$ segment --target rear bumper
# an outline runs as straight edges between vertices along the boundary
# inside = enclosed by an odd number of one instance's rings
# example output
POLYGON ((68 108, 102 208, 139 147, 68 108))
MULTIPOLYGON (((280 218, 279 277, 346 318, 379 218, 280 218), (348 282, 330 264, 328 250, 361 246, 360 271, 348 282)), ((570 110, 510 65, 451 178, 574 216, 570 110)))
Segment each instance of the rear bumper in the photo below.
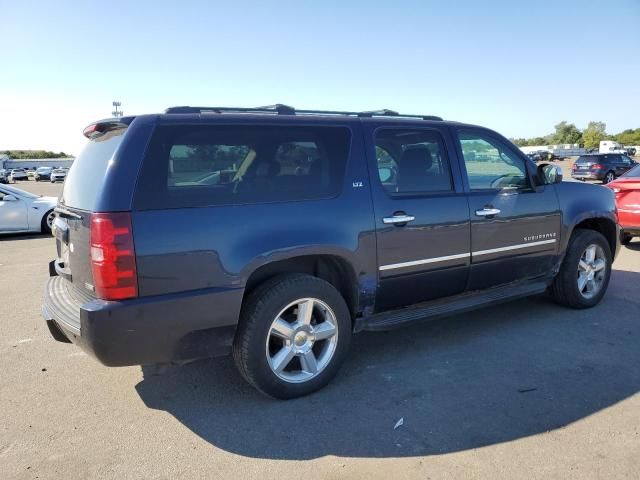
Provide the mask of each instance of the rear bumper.
POLYGON ((243 290, 218 288, 141 298, 117 302, 88 299, 81 294, 66 280, 61 277, 53 276, 46 282, 42 313, 54 338, 59 341, 69 340, 108 366, 142 365, 217 356, 229 353, 235 332, 243 290))
POLYGON ((571 176, 572 178, 588 180, 602 180, 604 177, 604 172, 602 173, 597 173, 585 171, 585 172, 576 171, 572 171, 571 176))

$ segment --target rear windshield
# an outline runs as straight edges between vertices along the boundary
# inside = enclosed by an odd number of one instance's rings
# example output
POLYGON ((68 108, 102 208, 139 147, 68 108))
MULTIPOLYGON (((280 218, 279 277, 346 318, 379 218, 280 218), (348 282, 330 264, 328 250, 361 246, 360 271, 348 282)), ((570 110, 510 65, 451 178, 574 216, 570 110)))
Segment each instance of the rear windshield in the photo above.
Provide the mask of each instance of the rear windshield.
POLYGON ((575 163, 577 164, 586 163, 596 163, 598 159, 594 156, 580 156, 576 161, 575 163))
POLYGON ((344 172, 350 144, 350 130, 344 127, 322 126, 315 127, 244 125, 216 125, 212 126, 163 126, 156 130, 144 163, 134 203, 139 210, 305 200, 332 197, 339 194, 344 180, 344 172))
POLYGON ((622 175, 623 177, 640 178, 640 165, 636 165, 636 166, 626 172, 622 175))
MULTIPOLYGON (((110 131, 97 138, 90 140, 73 163, 67 174, 60 201, 64 205, 84 210, 94 210, 103 179, 107 171, 109 164, 122 140, 126 130, 125 128, 110 131)), ((52 173, 64 173, 64 170, 56 170, 52 173)))

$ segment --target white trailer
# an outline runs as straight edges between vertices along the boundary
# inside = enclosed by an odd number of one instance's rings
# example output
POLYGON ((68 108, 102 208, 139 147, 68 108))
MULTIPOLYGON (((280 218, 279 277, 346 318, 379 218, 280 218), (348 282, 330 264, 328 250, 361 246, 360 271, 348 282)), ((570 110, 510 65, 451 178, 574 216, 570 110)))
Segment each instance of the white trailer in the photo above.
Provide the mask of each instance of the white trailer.
POLYGON ((625 154, 627 153, 623 146, 619 143, 615 141, 606 140, 600 141, 599 148, 599 153, 620 153, 625 154))

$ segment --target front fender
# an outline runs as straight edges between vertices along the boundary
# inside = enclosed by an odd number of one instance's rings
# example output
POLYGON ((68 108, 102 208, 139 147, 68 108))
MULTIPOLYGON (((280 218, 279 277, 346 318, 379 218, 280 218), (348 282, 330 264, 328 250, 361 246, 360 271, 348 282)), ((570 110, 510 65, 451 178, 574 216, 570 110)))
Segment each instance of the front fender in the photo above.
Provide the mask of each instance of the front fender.
POLYGON ((589 222, 594 221, 601 223, 606 222, 615 233, 613 238, 608 238, 612 248, 612 254, 615 256, 619 250, 619 231, 617 211, 613 192, 608 188, 596 185, 573 182, 563 182, 555 186, 562 213, 562 229, 560 251, 564 255, 574 229, 581 225, 585 225, 589 222))

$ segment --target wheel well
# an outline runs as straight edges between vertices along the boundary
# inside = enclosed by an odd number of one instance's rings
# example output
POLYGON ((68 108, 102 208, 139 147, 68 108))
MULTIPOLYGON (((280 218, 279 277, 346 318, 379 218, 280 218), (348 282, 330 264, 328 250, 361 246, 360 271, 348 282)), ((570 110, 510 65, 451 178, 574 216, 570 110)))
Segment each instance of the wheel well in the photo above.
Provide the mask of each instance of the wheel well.
POLYGON ((582 221, 574 228, 589 229, 597 231, 603 235, 608 240, 612 255, 615 255, 617 243, 616 232, 616 225, 611 220, 604 218, 591 218, 582 221))
POLYGON ((345 300, 353 319, 358 309, 358 284, 354 270, 346 260, 333 255, 312 255, 296 257, 270 263, 263 266, 254 271, 247 280, 243 300, 259 285, 270 278, 278 275, 292 273, 303 273, 323 279, 335 287, 345 300))

